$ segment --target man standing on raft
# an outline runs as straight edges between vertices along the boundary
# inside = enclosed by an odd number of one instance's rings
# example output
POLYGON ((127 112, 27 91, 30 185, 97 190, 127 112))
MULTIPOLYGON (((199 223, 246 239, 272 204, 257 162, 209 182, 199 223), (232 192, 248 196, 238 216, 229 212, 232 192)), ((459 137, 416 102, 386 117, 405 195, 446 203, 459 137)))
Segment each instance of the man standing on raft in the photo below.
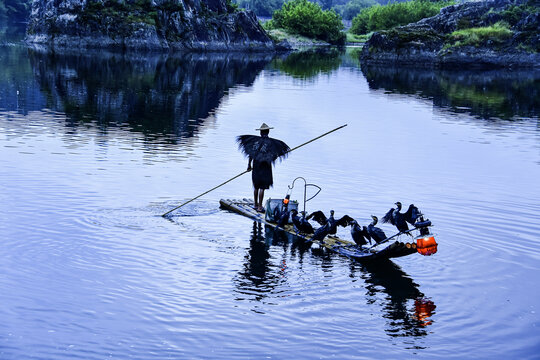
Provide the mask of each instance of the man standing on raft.
POLYGON ((264 123, 256 130, 260 131, 260 136, 252 135, 244 135, 238 136, 236 140, 241 151, 249 158, 247 171, 252 171, 252 178, 254 189, 254 208, 260 212, 264 212, 263 204, 264 193, 265 189, 269 189, 273 185, 272 166, 278 158, 281 160, 286 158, 290 149, 288 145, 282 141, 268 136, 269 132, 273 128, 264 123))

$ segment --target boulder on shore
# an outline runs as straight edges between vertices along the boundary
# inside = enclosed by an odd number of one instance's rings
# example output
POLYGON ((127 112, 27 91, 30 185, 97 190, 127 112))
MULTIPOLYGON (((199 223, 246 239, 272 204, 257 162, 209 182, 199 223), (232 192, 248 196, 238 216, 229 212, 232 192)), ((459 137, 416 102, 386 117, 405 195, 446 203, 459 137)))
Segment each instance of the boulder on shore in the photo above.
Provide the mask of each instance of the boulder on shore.
POLYGON ((480 67, 540 67, 540 17, 536 0, 488 0, 484 1, 468 2, 443 8, 438 15, 408 25, 374 33, 366 43, 360 55, 361 62, 369 64, 385 64, 413 65, 417 67, 463 68, 480 67))
POLYGON ((259 23, 254 13, 250 11, 239 11, 232 5, 230 0, 34 0, 26 37, 27 42, 35 44, 43 44, 58 48, 110 48, 148 50, 170 49, 175 50, 204 50, 208 51, 229 50, 273 51, 276 46, 259 23))

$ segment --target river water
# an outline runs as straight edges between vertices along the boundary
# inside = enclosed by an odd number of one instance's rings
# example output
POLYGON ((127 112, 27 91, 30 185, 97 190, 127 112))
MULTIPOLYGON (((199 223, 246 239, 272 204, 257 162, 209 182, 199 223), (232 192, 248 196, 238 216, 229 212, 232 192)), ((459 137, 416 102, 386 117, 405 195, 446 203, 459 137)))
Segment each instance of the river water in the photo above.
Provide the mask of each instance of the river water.
MULTIPOLYGON (((175 359, 452 358, 457 359, 540 358, 540 185, 540 73, 530 71, 460 72, 360 67, 354 50, 324 52, 314 51, 277 57, 248 54, 125 55, 103 52, 53 53, 21 46, 22 29, 13 27, 3 30, 0 51, 0 320, 0 359, 175 359), (348 214, 367 226, 371 213, 380 217, 397 202, 416 204, 432 221, 439 246, 437 254, 427 257, 417 254, 369 266, 272 233, 248 219, 219 209, 219 198, 248 198, 253 194, 248 174, 184 207, 167 220, 158 215, 245 170, 247 162, 236 149, 235 135, 255 133, 262 121, 274 127, 270 135, 283 140, 292 147, 347 122, 348 127, 294 152, 274 169, 274 186, 266 196, 281 198, 294 178, 300 175, 323 189, 308 205, 308 211, 334 209, 337 215, 348 214)), ((302 198, 302 192, 295 187, 292 198, 302 198)), ((339 229, 339 235, 349 239, 348 229, 339 229)), ((386 233, 394 233, 390 225, 382 224, 386 233)))

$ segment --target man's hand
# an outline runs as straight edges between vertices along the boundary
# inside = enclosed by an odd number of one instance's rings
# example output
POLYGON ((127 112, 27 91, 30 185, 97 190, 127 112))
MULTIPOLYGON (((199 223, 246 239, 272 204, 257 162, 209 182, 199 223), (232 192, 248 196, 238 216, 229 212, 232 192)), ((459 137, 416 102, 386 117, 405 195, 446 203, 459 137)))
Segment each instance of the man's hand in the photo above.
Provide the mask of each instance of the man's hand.
POLYGON ((248 165, 247 171, 251 171, 252 169, 251 165, 248 165))

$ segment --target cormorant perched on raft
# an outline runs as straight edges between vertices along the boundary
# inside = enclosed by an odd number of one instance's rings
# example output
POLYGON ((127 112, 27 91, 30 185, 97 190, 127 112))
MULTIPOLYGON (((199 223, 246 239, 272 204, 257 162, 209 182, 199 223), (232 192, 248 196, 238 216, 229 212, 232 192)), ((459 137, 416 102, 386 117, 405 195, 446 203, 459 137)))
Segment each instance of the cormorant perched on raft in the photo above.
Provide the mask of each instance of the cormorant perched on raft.
POLYGON ((378 220, 377 216, 371 215, 373 221, 368 225, 367 230, 368 233, 371 238, 378 244, 387 238, 383 230, 374 226, 377 224, 378 220))
POLYGON ((299 232, 305 234, 310 234, 314 233, 314 230, 312 226, 309 222, 305 217, 305 212, 302 212, 302 217, 298 216, 298 211, 295 209, 293 209, 289 212, 291 213, 292 221, 298 233, 299 232))
POLYGON ((263 123, 259 129, 255 129, 260 131, 260 136, 252 135, 241 135, 236 138, 240 151, 249 158, 247 171, 253 170, 252 175, 252 179, 254 190, 254 206, 259 213, 264 211, 263 206, 264 190, 269 188, 273 185, 272 170, 272 166, 278 158, 284 159, 290 150, 289 146, 284 142, 280 140, 268 137, 269 131, 273 128, 263 123))
POLYGON ((360 227, 360 226, 355 219, 350 222, 351 228, 351 234, 352 238, 357 245, 361 247, 365 244, 366 246, 368 239, 371 246, 371 237, 369 234, 366 226, 360 227))
POLYGON ((330 210, 330 217, 327 219, 323 212, 319 210, 307 216, 307 220, 311 219, 311 218, 320 224, 324 226, 329 225, 328 234, 331 235, 335 235, 337 231, 337 225, 345 227, 349 225, 350 222, 354 220, 354 219, 347 215, 345 215, 336 221, 334 217, 334 210, 330 210))
POLYGON ((287 202, 283 202, 283 206, 281 210, 279 206, 277 206, 274 210, 274 219, 276 220, 277 226, 283 228, 285 224, 287 224, 289 219, 290 213, 288 209, 288 200, 287 202))
MULTIPOLYGON (((408 210, 404 213, 400 213, 402 206, 401 202, 396 202, 396 209, 392 208, 387 212, 381 220, 384 223, 390 223, 395 226, 401 232, 405 232, 409 230, 407 223, 408 222, 413 226, 416 220, 420 216, 420 212, 418 208, 412 204, 409 206, 408 210)), ((408 235, 412 236, 409 232, 408 235)))

